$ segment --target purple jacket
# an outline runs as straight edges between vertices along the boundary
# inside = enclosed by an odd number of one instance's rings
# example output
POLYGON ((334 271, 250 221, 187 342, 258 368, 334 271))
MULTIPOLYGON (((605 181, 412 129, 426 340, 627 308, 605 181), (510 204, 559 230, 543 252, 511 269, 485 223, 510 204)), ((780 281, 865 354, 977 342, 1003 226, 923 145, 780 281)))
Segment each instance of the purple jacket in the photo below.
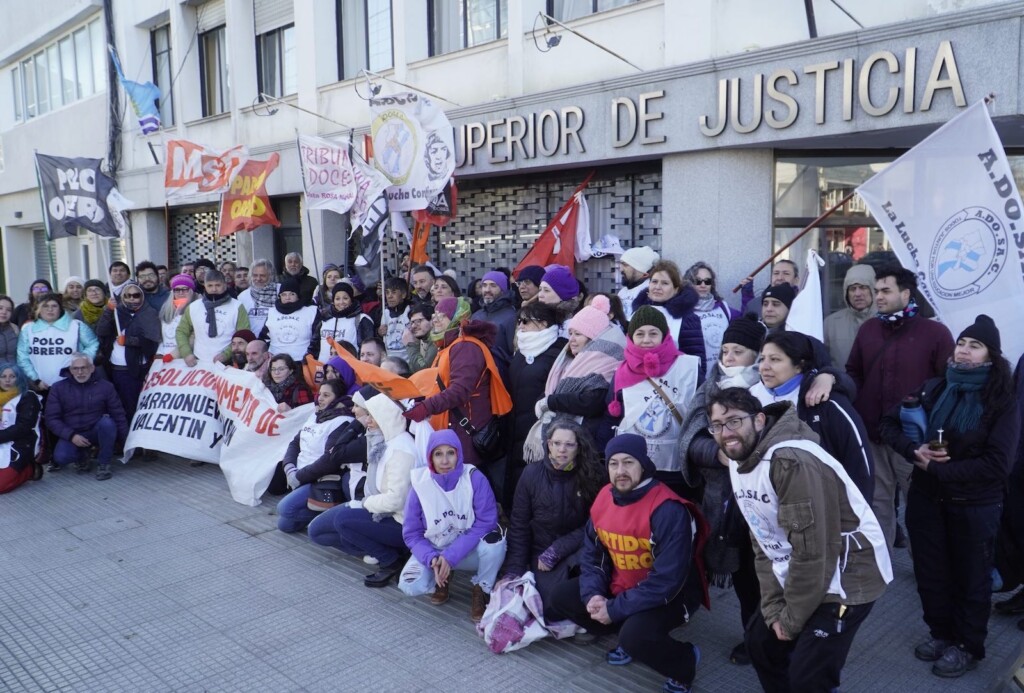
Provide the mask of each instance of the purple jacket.
POLYGON ((880 442, 879 424, 882 417, 908 394, 916 393, 921 384, 930 379, 945 375, 947 362, 953 351, 954 341, 948 328, 940 323, 917 316, 905 320, 895 326, 880 319, 870 319, 861 326, 854 341, 846 370, 856 385, 857 395, 854 404, 872 441, 880 442))
MULTIPOLYGON (((404 542, 419 562, 428 568, 435 557, 442 555, 453 568, 473 551, 483 537, 497 528, 497 503, 485 475, 477 469, 470 476, 473 493, 473 509, 475 517, 473 525, 443 550, 439 550, 425 537, 426 523, 421 504, 415 489, 411 488, 406 503, 402 528, 404 542)), ((428 461, 431 479, 447 492, 454 489, 463 473, 464 465, 461 442, 453 430, 448 429, 431 433, 428 446, 428 461), (441 445, 450 445, 458 451, 458 462, 453 470, 444 474, 435 473, 430 458, 434 449, 441 445)))
MULTIPOLYGON (((47 397, 45 408, 45 420, 47 428, 61 439, 70 441, 74 435, 84 433, 90 430, 102 416, 109 415, 117 426, 118 440, 124 440, 128 432, 128 424, 123 407, 113 386, 109 381, 100 379, 95 371, 85 383, 79 383, 72 377, 66 377, 52 386, 47 397)), ((68 376, 65 369, 61 374, 68 376)))

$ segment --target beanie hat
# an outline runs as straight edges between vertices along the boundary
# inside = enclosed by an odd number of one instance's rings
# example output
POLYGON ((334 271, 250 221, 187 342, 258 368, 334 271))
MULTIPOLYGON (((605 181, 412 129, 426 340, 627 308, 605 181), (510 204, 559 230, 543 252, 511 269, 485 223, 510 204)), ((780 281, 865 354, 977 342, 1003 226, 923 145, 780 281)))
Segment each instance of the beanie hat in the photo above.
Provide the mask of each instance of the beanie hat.
MULTIPOLYGON (((195 281, 192 276, 185 274, 178 274, 171 279, 170 284, 171 289, 182 287, 186 287, 195 292, 195 281)), ((86 283, 86 287, 87 287, 94 282, 99 283, 97 280, 89 280, 91 281, 86 283)))
POLYGON ((756 352, 760 351, 767 333, 767 327, 752 314, 746 314, 731 321, 723 333, 722 344, 732 343, 740 345, 756 352))
POLYGON ((340 268, 336 265, 332 263, 328 263, 323 266, 321 273, 322 278, 326 277, 327 272, 332 271, 338 271, 340 275, 340 268))
POLYGON ((636 434, 627 433, 617 435, 607 443, 605 451, 605 459, 609 461, 614 454, 625 453, 638 460, 643 468, 642 479, 653 477, 656 471, 656 466, 648 455, 646 438, 636 434))
MULTIPOLYGON (((99 288, 103 291, 105 295, 109 294, 107 287, 103 282, 97 279, 91 279, 86 281, 84 285, 84 289, 86 290, 91 287, 95 287, 99 288)), ((194 289, 194 283, 192 288, 194 289)), ((191 280, 191 277, 188 278, 191 280)))
POLYGON ((247 329, 243 329, 235 332, 232 336, 232 341, 236 338, 240 338, 245 339, 247 345, 249 342, 256 341, 257 337, 251 330, 247 329))
POLYGON ((69 284, 73 283, 77 283, 84 286, 84 280, 79 276, 69 276, 65 281, 62 289, 66 292, 69 284))
POLYGON ((1001 344, 1000 333, 993 320, 985 314, 979 314, 976 318, 974 323, 963 330, 957 339, 971 338, 981 342, 993 353, 989 356, 1001 355, 1001 344))
POLYGON ((278 288, 278 294, 286 292, 291 292, 296 294, 300 294, 300 285, 298 280, 292 275, 286 274, 282 280, 278 288))
POLYGON ((545 271, 543 267, 536 265, 529 265, 522 268, 517 275, 517 280, 522 281, 524 280, 529 281, 538 286, 543 279, 545 271))
POLYGON ((609 300, 604 295, 596 295, 590 305, 584 307, 572 317, 567 327, 578 332, 593 340, 607 328, 610 323, 608 315, 610 308, 609 300))
POLYGON ((787 308, 790 308, 796 296, 796 291, 794 287, 786 282, 780 285, 767 287, 762 294, 762 304, 765 298, 773 298, 778 300, 784 304, 787 308))
POLYGON ((196 268, 201 267, 205 267, 208 269, 216 270, 217 269, 213 262, 206 258, 199 258, 193 263, 196 268))
POLYGON ((483 275, 482 281, 491 281, 498 285, 502 291, 507 291, 509 287, 508 284, 508 277, 503 272, 497 271, 490 271, 483 275))
POLYGON ((350 284, 354 288, 356 292, 360 294, 366 292, 366 285, 358 274, 354 274, 341 280, 343 282, 350 284))
POLYGON ((571 299, 579 295, 580 291, 579 285, 573 273, 567 266, 555 264, 547 267, 541 281, 546 282, 559 297, 563 301, 571 299))
POLYGON ((352 285, 343 280, 336 283, 333 287, 331 296, 332 302, 338 292, 345 292, 350 298, 354 299, 355 295, 355 291, 352 285))
POLYGON ((663 313, 655 307, 648 305, 642 305, 634 314, 629 322, 627 332, 631 339, 637 329, 644 326, 653 326, 657 328, 662 332, 663 336, 668 336, 669 330, 667 321, 663 313))
POLYGON ((659 256, 654 250, 647 246, 638 246, 626 250, 620 257, 620 262, 630 265, 639 272, 644 274, 648 273, 655 263, 659 261, 659 256))

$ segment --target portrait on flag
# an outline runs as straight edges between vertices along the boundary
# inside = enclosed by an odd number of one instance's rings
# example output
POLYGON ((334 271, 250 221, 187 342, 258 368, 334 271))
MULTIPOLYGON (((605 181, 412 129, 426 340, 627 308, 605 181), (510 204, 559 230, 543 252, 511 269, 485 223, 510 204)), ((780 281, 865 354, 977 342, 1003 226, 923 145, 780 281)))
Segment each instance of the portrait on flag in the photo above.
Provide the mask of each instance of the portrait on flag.
MULTIPOLYGON (((961 113, 857 189, 888 238, 902 265, 917 274, 920 290, 953 334, 963 331, 981 312, 997 316, 1014 316, 1024 296, 1024 268, 1016 251, 1024 241, 1021 199, 1008 160, 984 102, 979 102, 961 113)), ((1024 331, 1008 321, 1002 328, 1004 352, 1013 363, 1024 350, 1024 331)))
POLYGON ((101 160, 90 158, 67 158, 36 154, 36 159, 47 230, 50 238, 76 235, 79 226, 105 237, 116 237, 121 234, 117 223, 122 219, 115 220, 108 205, 108 198, 115 194, 115 207, 122 210, 127 202, 117 191, 112 179, 100 170, 101 160))
POLYGON ((281 223, 273 211, 266 188, 266 179, 278 166, 280 156, 273 152, 266 161, 248 160, 231 184, 230 188, 222 197, 220 212, 219 235, 225 236, 240 230, 250 231, 262 225, 280 227, 281 223))
POLYGON ((407 92, 389 96, 379 96, 371 99, 371 132, 375 167, 387 177, 391 184, 387 191, 389 208, 394 211, 408 211, 425 208, 430 200, 436 197, 448 183, 455 169, 454 131, 444 111, 432 100, 421 94, 407 92))
POLYGON ((244 145, 237 145, 223 150, 219 150, 185 140, 172 140, 167 140, 165 166, 165 194, 168 199, 197 195, 224 193, 229 190, 231 184, 248 159, 248 148, 244 145))

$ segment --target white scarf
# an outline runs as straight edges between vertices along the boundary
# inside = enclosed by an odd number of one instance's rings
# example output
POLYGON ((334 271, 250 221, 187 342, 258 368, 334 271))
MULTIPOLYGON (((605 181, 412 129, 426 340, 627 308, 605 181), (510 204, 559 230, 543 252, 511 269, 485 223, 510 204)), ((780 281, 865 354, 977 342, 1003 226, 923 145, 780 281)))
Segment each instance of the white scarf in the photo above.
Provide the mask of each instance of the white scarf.
POLYGON ((523 354, 528 364, 532 364, 535 358, 547 350, 558 338, 559 325, 554 325, 539 331, 528 331, 518 330, 516 339, 519 352, 523 354))
POLYGON ((718 385, 720 389, 724 389, 732 387, 739 387, 747 390, 760 380, 759 371, 757 365, 728 367, 724 366, 719 363, 719 369, 722 374, 718 381, 718 385))

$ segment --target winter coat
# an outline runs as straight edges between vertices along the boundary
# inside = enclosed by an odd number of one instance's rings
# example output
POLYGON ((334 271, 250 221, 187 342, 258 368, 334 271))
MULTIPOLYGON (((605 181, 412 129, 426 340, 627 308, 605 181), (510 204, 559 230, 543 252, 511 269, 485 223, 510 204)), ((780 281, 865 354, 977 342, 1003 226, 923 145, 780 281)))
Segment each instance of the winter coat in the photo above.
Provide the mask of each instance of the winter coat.
POLYGON ((509 293, 505 292, 490 304, 483 304, 481 308, 472 314, 471 319, 493 323, 497 328, 497 333, 492 350, 493 357, 505 383, 510 384, 509 365, 514 353, 514 341, 517 324, 517 312, 509 293))
POLYGON ((902 398, 914 392, 928 379, 944 376, 948 360, 953 351, 954 341, 948 328, 940 323, 916 315, 894 325, 878 319, 867 321, 859 330, 845 369, 856 385, 857 392, 854 404, 872 441, 880 442, 879 422, 883 415, 901 402, 902 398))
POLYGON ((109 415, 116 425, 119 440, 124 440, 127 435, 128 424, 123 407, 114 387, 111 382, 99 378, 98 372, 94 372, 84 384, 69 377, 66 368, 63 374, 64 378, 51 386, 45 405, 45 420, 47 428, 55 435, 63 440, 70 441, 74 435, 87 432, 105 415, 109 415))
MULTIPOLYGON (((1014 398, 1009 405, 988 423, 981 422, 978 429, 961 433, 954 430, 943 430, 943 439, 948 441, 949 462, 943 463, 931 462, 926 471, 914 465, 911 480, 914 490, 922 492, 937 501, 971 505, 991 504, 1003 502, 1009 475, 1014 464, 1021 428, 1019 404, 1014 398)), ((900 421, 900 405, 895 405, 883 416, 879 424, 880 437, 911 463, 915 461, 914 450, 919 446, 904 435, 900 421)), ((923 384, 918 393, 922 405, 929 415, 946 387, 945 377, 931 379, 923 384)))
POLYGON ((317 440, 319 447, 315 450, 304 449, 303 430, 296 434, 287 447, 282 462, 282 466, 287 473, 289 465, 296 468, 296 472, 304 470, 326 458, 330 458, 330 451, 340 438, 344 431, 347 424, 353 421, 350 408, 344 406, 336 405, 322 413, 315 410, 309 414, 307 425, 311 425, 317 429, 332 428, 325 438, 317 440), (310 453, 316 456, 314 460, 308 464, 300 466, 301 457, 309 457, 310 453), (349 420, 339 422, 342 417, 349 420))
POLYGON ((17 351, 19 336, 19 331, 13 322, 8 323, 0 326, 0 363, 11 362, 15 362, 17 358, 17 351))
POLYGON ((377 493, 365 497, 362 502, 364 510, 373 514, 391 515, 400 525, 404 520, 404 511, 411 484, 411 472, 417 460, 417 453, 414 439, 406 429, 406 422, 398 405, 384 395, 376 395, 366 401, 367 409, 379 427, 386 442, 386 447, 379 464, 368 472, 375 475, 377 493))
MULTIPOLYGON (((827 592, 838 566, 845 565, 840 578, 845 597, 842 604, 857 605, 874 602, 884 593, 886 581, 877 563, 874 548, 869 541, 843 540, 842 533, 854 532, 859 524, 844 485, 834 470, 803 449, 784 447, 775 451, 768 463, 770 483, 778 496, 779 523, 785 528, 788 541, 794 548, 789 561, 788 574, 783 588, 772 569, 771 560, 764 552, 756 537, 752 540, 755 556, 755 565, 761 589, 761 610, 766 624, 779 621, 785 632, 794 636, 800 634, 811 615, 823 603, 840 601, 839 595, 827 592)), ((750 457, 738 463, 738 475, 750 474, 763 460, 763 454, 776 444, 789 440, 808 440, 817 443, 817 435, 799 419, 793 405, 785 402, 765 407, 766 427, 750 457)))
POLYGON ((367 450, 364 427, 357 421, 353 420, 343 424, 329 436, 324 454, 316 462, 297 470, 297 475, 301 484, 307 484, 329 474, 341 474, 345 472, 349 465, 365 465, 367 456, 367 450))
MULTIPOLYGON (((145 376, 162 341, 162 325, 157 312, 144 302, 142 307, 132 315, 124 305, 117 305, 117 319, 124 335, 125 358, 127 371, 132 378, 141 379, 145 376)), ((105 363, 109 364, 112 350, 119 334, 113 311, 108 307, 104 311, 97 323, 96 333, 100 343, 99 351, 105 363)))
POLYGON ((154 309, 158 313, 171 295, 171 291, 158 284, 156 291, 152 292, 144 291, 144 297, 146 304, 154 309))
POLYGON ((11 443, 12 447, 10 454, 10 467, 19 472, 35 460, 38 437, 37 427, 39 423, 42 405, 39 398, 33 391, 23 391, 18 400, 15 410, 15 421, 13 425, 0 429, 0 444, 11 443))
POLYGON ((406 359, 412 373, 431 367, 437 355, 437 348, 428 337, 424 339, 415 339, 405 347, 407 352, 406 359))
MULTIPOLYGON (((52 361, 60 366, 53 371, 60 372, 70 364, 71 353, 55 355, 41 355, 31 354, 33 334, 51 329, 67 332, 72 328, 73 319, 66 312, 51 325, 40 319, 24 326, 20 332, 17 350, 17 363, 30 382, 40 379, 36 365, 46 361, 52 361)), ((77 351, 83 352, 91 358, 96 356, 99 343, 93 331, 83 321, 78 326, 78 339, 76 345, 68 345, 72 352, 77 351)))
POLYGON ((868 265, 854 265, 847 271, 843 285, 843 294, 847 305, 824 319, 824 342, 828 349, 833 363, 844 369, 848 360, 859 329, 864 323, 877 314, 874 302, 874 270, 868 265), (872 301, 868 307, 860 311, 856 311, 848 303, 848 288, 855 284, 867 286, 871 289, 872 301))
MULTIPOLYGON (((532 363, 527 363, 526 357, 518 351, 513 358, 509 367, 508 390, 513 403, 511 415, 511 448, 510 452, 512 463, 521 466, 525 463, 523 459, 523 445, 530 430, 536 422, 535 405, 544 395, 546 379, 556 358, 567 342, 563 339, 559 338, 546 350, 534 358, 532 363)), ((604 396, 602 392, 602 409, 604 396)))
POLYGON ((583 543, 584 530, 589 514, 589 506, 579 502, 575 480, 579 472, 578 467, 568 471, 554 470, 549 459, 526 466, 516 488, 507 538, 507 549, 504 570, 521 575, 527 571, 537 571, 537 558, 551 547, 561 561, 576 552, 583 543))
POLYGON ((657 303, 651 300, 647 289, 643 290, 633 303, 633 313, 643 305, 651 305, 665 313, 671 329, 672 324, 678 321, 677 331, 674 336, 680 350, 686 354, 700 357, 699 381, 702 381, 707 368, 702 324, 700 317, 695 308, 699 300, 699 295, 693 286, 687 285, 665 303, 657 303))

